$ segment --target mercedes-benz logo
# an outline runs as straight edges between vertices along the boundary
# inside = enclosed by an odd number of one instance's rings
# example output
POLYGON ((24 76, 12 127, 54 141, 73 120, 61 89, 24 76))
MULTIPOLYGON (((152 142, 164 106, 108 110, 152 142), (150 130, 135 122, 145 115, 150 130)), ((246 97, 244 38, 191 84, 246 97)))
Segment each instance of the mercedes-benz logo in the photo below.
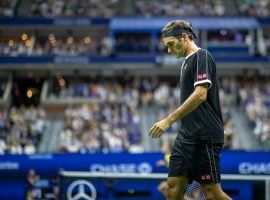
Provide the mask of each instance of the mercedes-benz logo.
POLYGON ((81 199, 88 200, 96 200, 97 193, 95 188, 93 184, 91 182, 84 180, 77 180, 73 182, 69 185, 69 186, 67 190, 67 199, 70 200, 77 200, 81 199), (90 195, 86 193, 89 189, 90 191, 90 195))

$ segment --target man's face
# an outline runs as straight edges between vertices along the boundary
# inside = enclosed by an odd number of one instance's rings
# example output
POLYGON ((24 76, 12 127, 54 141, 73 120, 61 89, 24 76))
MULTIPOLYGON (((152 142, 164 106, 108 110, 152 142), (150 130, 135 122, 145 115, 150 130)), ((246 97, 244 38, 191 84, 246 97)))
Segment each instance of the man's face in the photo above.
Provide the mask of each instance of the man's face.
POLYGON ((167 53, 172 54, 176 56, 176 58, 185 57, 186 55, 186 49, 185 45, 184 38, 177 38, 173 36, 169 36, 171 37, 166 37, 162 38, 162 39, 164 43, 166 47, 167 45, 168 51, 169 52, 167 53))

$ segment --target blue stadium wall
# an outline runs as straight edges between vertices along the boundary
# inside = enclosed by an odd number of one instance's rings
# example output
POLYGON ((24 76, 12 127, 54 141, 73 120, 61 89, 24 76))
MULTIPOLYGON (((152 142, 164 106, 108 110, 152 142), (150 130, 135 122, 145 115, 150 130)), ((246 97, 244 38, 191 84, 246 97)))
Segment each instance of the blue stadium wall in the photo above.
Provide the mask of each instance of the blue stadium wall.
MULTIPOLYGON (((160 153, 148 153, 138 154, 118 153, 116 154, 46 154, 24 155, 6 155, 0 156, 0 186, 1 190, 0 195, 0 199, 24 199, 26 188, 27 190, 27 175, 30 169, 34 169, 40 177, 42 181, 40 188, 47 188, 52 187, 50 181, 51 177, 59 177, 59 170, 95 172, 106 173, 104 172, 133 173, 142 173, 146 174, 153 173, 167 173, 166 167, 159 167, 156 165, 157 161, 163 159, 164 155, 160 153)), ((222 152, 221 170, 223 174, 245 174, 270 175, 270 153, 264 152, 227 151, 222 152)), ((135 191, 144 191, 148 192, 149 198, 162 199, 162 196, 157 192, 156 188, 160 180, 144 180, 143 183, 139 180, 127 181, 119 181, 114 187, 114 191, 130 191, 131 189, 135 191)), ((234 181, 224 181, 223 186, 225 190, 235 191, 234 199, 243 199, 247 200, 252 198, 254 191, 252 182, 234 181)), ((108 194, 106 183, 101 180, 92 180, 99 194, 101 199, 106 197, 101 195, 108 194)))

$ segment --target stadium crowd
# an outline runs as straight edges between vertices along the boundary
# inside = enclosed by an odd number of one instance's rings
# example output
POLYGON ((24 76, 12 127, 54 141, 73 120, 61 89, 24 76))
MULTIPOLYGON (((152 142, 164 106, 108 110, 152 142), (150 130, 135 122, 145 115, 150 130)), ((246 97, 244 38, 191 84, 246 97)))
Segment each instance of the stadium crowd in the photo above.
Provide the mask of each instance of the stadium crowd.
POLYGON ((144 151, 141 141, 141 137, 139 109, 139 91, 135 88, 135 84, 133 83, 122 85, 119 83, 110 81, 106 81, 101 83, 78 82, 65 80, 67 84, 60 85, 64 79, 58 76, 57 81, 58 83, 49 98, 72 98, 76 97, 93 98, 97 101, 91 105, 73 106, 68 107, 65 112, 65 127, 60 135, 60 152, 129 152, 136 153, 144 151))
POLYGON ((239 90, 240 98, 240 103, 244 110, 250 123, 251 128, 253 129, 253 133, 255 137, 263 144, 265 144, 265 148, 268 149, 270 148, 270 98, 269 77, 261 77, 263 78, 258 78, 254 80, 245 80, 240 83, 241 86, 239 90))
POLYGON ((143 152, 143 148, 141 144, 141 136, 139 128, 140 118, 135 102, 131 102, 127 103, 113 103, 85 105, 67 108, 65 112, 66 117, 64 130, 60 134, 60 152, 78 152, 82 153, 93 152, 101 152, 105 153, 110 152, 129 152, 134 153, 143 152))
POLYGON ((176 1, 177 0, 171 1, 167 0, 163 1, 153 1, 149 2, 144 0, 139 0, 135 2, 136 14, 138 15, 147 17, 160 16, 203 16, 220 15, 218 16, 226 15, 226 8, 224 4, 224 1, 211 1, 207 0, 199 1, 201 0, 191 1, 190 0, 176 1))
MULTIPOLYGON (((78 151, 86 151, 82 141, 88 141, 88 145, 93 147, 88 147, 87 151, 107 151, 107 147, 109 146, 110 151, 116 151, 117 148, 109 143, 112 142, 115 146, 116 137, 120 138, 119 143, 118 150, 136 152, 144 150, 141 146, 141 133, 138 128, 141 121, 138 111, 143 110, 144 106, 153 107, 153 114, 157 120, 161 119, 171 112, 175 110, 179 104, 179 87, 176 77, 174 81, 162 80, 148 77, 138 78, 122 84, 113 81, 89 83, 80 78, 80 81, 69 81, 65 79, 66 84, 61 86, 62 78, 58 77, 55 85, 49 98, 60 98, 64 99, 78 97, 89 98, 93 98, 100 102, 96 103, 91 106, 84 105, 81 107, 68 108, 66 111, 66 122, 65 129, 61 135, 61 151, 77 152, 78 151), (101 127, 104 122, 108 122, 106 126, 113 136, 107 137, 101 127), (123 108, 134 112, 127 112, 128 116, 125 116, 132 121, 124 121, 121 110, 123 108), (95 121, 92 125, 89 118, 88 123, 84 116, 89 116, 93 119, 103 119, 104 121, 101 120, 95 121), (116 119, 121 122, 118 127, 114 127, 115 122, 113 118, 108 116, 117 116, 116 119), (106 112, 111 114, 106 117, 97 117, 106 112), (80 124, 80 129, 72 128, 73 124, 80 124), (84 129, 85 124, 91 124, 91 128, 84 129), (115 106, 107 102, 118 102, 115 106), (87 137, 83 132, 89 132, 87 137), (74 140, 74 146, 70 145, 74 140), (114 135, 114 131, 119 134, 114 135), (102 149, 105 144, 106 149, 102 149), (125 129, 120 130, 123 126, 125 129), (95 133, 90 135, 90 132, 95 133), (110 141, 106 138, 111 138, 110 141), (135 146, 130 146, 131 143, 135 146), (96 131, 89 131, 91 129, 96 131), (102 141, 100 144, 98 141, 102 141), (68 149, 74 147, 74 149, 68 149), (101 102, 106 102, 102 104, 101 102), (136 151, 134 149, 136 146, 136 151)), ((230 105, 235 102, 234 92, 231 85, 227 84, 232 82, 224 78, 222 81, 222 87, 220 91, 222 108, 225 128, 226 132, 225 143, 224 147, 227 149, 238 149, 242 148, 236 134, 234 125, 231 118, 230 109, 230 105)), ((175 123, 172 127, 168 129, 168 133, 177 133, 179 124, 175 123)))
POLYGON ((199 0, 194 1, 188 0, 183 0, 179 1, 173 0, 157 0, 153 1, 141 0, 137 0, 133 2, 122 0, 69 0, 71 1, 63 0, 33 0, 30 4, 30 11, 18 12, 20 6, 22 6, 22 0, 4 0, 0 2, 0 16, 10 17, 17 16, 27 16, 58 17, 95 17, 108 18, 116 16, 127 15, 151 17, 158 16, 211 16, 242 15, 262 17, 267 17, 270 13, 270 5, 269 0, 258 0, 254 1, 246 0, 242 0, 232 1, 230 5, 224 0, 212 0, 214 1, 206 0, 201 1, 199 0), (122 5, 125 5, 129 12, 120 12, 122 5))
POLYGON ((2 41, 0 44, 0 56, 26 56, 49 55, 69 55, 73 56, 80 55, 91 55, 99 53, 103 53, 100 51, 105 51, 104 48, 108 49, 109 47, 105 45, 106 36, 102 40, 92 39, 90 36, 80 37, 71 36, 63 37, 64 36, 58 37, 51 33, 47 38, 41 37, 36 38, 33 40, 31 35, 22 34, 20 40, 20 35, 13 37, 8 38, 8 37, 2 39, 2 41))
POLYGON ((238 85, 235 78, 225 76, 220 78, 219 83, 220 81, 220 92, 219 94, 220 98, 220 102, 222 111, 222 115, 224 124, 225 135, 223 148, 226 149, 239 149, 243 148, 241 145, 237 136, 235 125, 236 122, 232 120, 232 115, 231 111, 232 107, 230 106, 235 106, 237 102, 237 94, 238 85))
POLYGON ((270 15, 270 1, 268 0, 259 0, 255 1, 245 0, 237 0, 236 3, 237 1, 238 10, 241 15, 253 16, 256 17, 256 16, 261 17, 269 17, 270 15))
POLYGON ((100 39, 92 38, 89 36, 82 37, 76 36, 58 36, 52 33, 47 36, 49 37, 40 37, 32 35, 27 36, 27 39, 24 40, 19 37, 23 37, 24 34, 20 35, 5 37, 0 40, 0 56, 32 56, 55 55, 63 56, 64 55, 75 56, 100 55, 100 54, 105 56, 110 55, 113 51, 122 53, 127 52, 145 53, 146 52, 150 52, 151 46, 151 40, 150 36, 145 37, 145 35, 137 34, 124 34, 116 38, 114 45, 110 38, 105 36, 100 39), (35 37, 35 39, 31 38, 35 37))
MULTIPOLYGON (((113 40, 104 34, 97 37, 92 37, 89 35, 81 36, 70 34, 67 29, 64 36, 57 32, 52 32, 46 36, 30 33, 25 33, 10 35, 4 35, 0 40, 0 56, 41 56, 52 55, 61 56, 65 55, 74 56, 100 55, 107 56, 116 55, 119 53, 123 54, 128 53, 145 54, 146 52, 151 53, 163 53, 167 51, 160 36, 156 41, 152 39, 150 34, 142 33, 126 33, 116 34, 113 40)), ((216 47, 223 50, 225 55, 227 55, 226 47, 231 45, 231 49, 235 49, 236 56, 239 47, 234 45, 235 42, 240 46, 246 46, 246 54, 248 54, 248 48, 251 45, 250 40, 251 35, 245 30, 210 30, 207 39, 210 47, 213 47, 213 53, 220 52, 214 49, 216 47)), ((263 38, 264 43, 258 43, 264 47, 261 48, 268 48, 270 49, 268 33, 266 29, 263 38)), ((201 42, 196 39, 197 44, 201 42)))
POLYGON ((32 154, 38 152, 38 146, 40 142, 42 136, 45 132, 46 129, 50 124, 47 118, 46 112, 41 108, 37 108, 33 107, 27 108, 23 107, 19 108, 12 107, 9 111, 0 111, 0 129, 1 133, 0 138, 0 154, 10 153, 11 154, 32 154))
MULTIPOLYGON (((175 82, 161 81, 154 78, 146 77, 123 83, 109 81, 91 82, 84 80, 72 80, 61 78, 57 79, 49 95, 50 99, 79 97, 96 99, 96 103, 92 105, 72 106, 66 109, 65 118, 65 129, 61 132, 60 145, 60 152, 117 152, 121 151, 140 152, 144 150, 141 144, 141 134, 139 129, 140 117, 138 113, 141 107, 145 105, 157 108, 155 115, 160 119, 177 108, 179 97, 179 85, 175 82), (108 102, 105 106, 102 102, 108 102)), ((267 82, 263 85, 253 82, 239 87, 240 83, 232 79, 224 78, 221 82, 220 94, 224 121, 226 131, 225 148, 232 149, 241 148, 231 118, 230 107, 236 100, 235 94, 240 94, 239 101, 244 108, 256 138, 263 143, 270 146, 269 107, 269 92, 266 86, 267 82)), ((13 38, 0 39, 0 56, 41 55, 91 55, 111 51, 112 43, 105 37, 99 41, 89 36, 82 37, 70 36, 57 36, 50 34, 45 39, 36 35, 26 35, 25 39, 20 35, 17 40, 13 38)), ((36 152, 42 131, 40 127, 46 127, 48 123, 45 112, 33 108, 27 109, 23 108, 19 109, 11 108, 8 112, 2 111, 0 115, 2 120, 0 148, 0 152, 21 153, 31 153, 36 152), (31 112, 36 119, 30 119, 22 112, 31 112)), ((95 0, 82 1, 78 0, 32 0, 29 16, 58 17, 110 17, 123 15, 118 10, 122 0, 99 1, 95 0)), ((184 0, 180 1, 153 1, 139 0, 133 2, 134 8, 130 15, 151 17, 155 16, 215 16, 232 15, 225 1, 221 0, 211 1, 207 0, 199 1, 184 0)), ((114 51, 119 52, 148 52, 153 49, 164 50, 164 46, 160 45, 160 40, 152 48, 150 35, 123 34, 116 36, 114 51)), ((269 0, 254 1, 244 0, 236 0, 237 10, 236 15, 243 15, 263 17, 269 16, 269 0)), ((0 4, 0 16, 7 17, 20 16, 19 9, 22 4, 22 0, 2 0, 0 4)), ((220 34, 226 41, 243 42, 246 38, 245 32, 236 32, 232 34, 224 29, 218 33, 209 33, 209 41, 221 41, 220 34)), ((168 131, 173 133, 177 132, 178 124, 174 124, 168 131)), ((5 84, 0 82, 0 95, 3 95, 5 84)), ((270 36, 266 35, 266 40, 270 36)))
MULTIPOLYGON (((86 55, 97 54, 100 48, 100 41, 90 39, 92 38, 88 36, 82 38, 69 36, 70 37, 58 37, 56 41, 56 39, 51 39, 47 40, 47 39, 40 40, 36 43, 35 48, 35 49, 32 54, 45 55, 73 55, 71 56, 78 55, 86 55)), ((55 38, 54 34, 50 34, 48 38, 55 38)))
POLYGON ((16 4, 17 6, 18 0, 3 0, 1 1, 0 2, 0 16, 7 17, 13 17, 15 14, 16 4))
POLYGON ((99 17, 108 18, 117 15, 117 6, 118 0, 89 0, 85 1, 73 0, 34 0, 32 6, 31 4, 31 9, 30 16, 57 17, 99 17))
MULTIPOLYGON (((131 152, 136 153, 144 151, 140 126, 142 113, 145 107, 152 108, 153 116, 156 116, 157 120, 162 118, 177 108, 179 104, 179 88, 177 77, 168 79, 163 77, 143 77, 139 78, 129 77, 125 80, 118 78, 103 80, 98 78, 90 82, 85 79, 80 79, 80 81, 70 81, 69 78, 58 76, 49 94, 49 98, 58 99, 74 98, 77 97, 95 99, 91 104, 75 105, 70 105, 65 111, 64 127, 60 134, 59 152, 78 152, 82 153, 93 152, 131 152), (61 85, 63 79, 66 83, 61 85)), ((270 92, 268 87, 269 83, 266 78, 260 83, 256 81, 245 81, 227 77, 220 77, 220 95, 225 131, 225 138, 224 149, 241 149, 242 147, 238 139, 234 123, 231 117, 231 105, 241 105, 247 116, 255 137, 268 148, 270 147, 270 127, 269 98, 270 92)), ((19 108, 12 107, 9 111, 1 111, 0 114, 0 153, 23 154, 21 153, 29 154, 37 152, 41 137, 50 123, 45 111, 43 109, 33 107, 27 108, 23 107, 19 108)), ((170 133, 177 133, 178 125, 176 122, 168 131, 170 133)))

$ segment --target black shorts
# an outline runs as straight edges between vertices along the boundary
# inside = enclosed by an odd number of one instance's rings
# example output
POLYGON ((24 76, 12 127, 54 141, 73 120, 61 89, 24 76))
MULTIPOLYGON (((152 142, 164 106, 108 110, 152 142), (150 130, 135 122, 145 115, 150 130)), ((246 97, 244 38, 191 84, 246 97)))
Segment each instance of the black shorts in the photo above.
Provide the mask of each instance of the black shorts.
POLYGON ((169 177, 174 177, 183 176, 188 178, 190 183, 194 180, 201 184, 220 183, 221 178, 220 171, 220 155, 223 144, 213 144, 209 141, 203 141, 199 143, 193 143, 186 141, 181 140, 177 137, 175 141, 172 153, 170 157, 169 170, 169 177))

